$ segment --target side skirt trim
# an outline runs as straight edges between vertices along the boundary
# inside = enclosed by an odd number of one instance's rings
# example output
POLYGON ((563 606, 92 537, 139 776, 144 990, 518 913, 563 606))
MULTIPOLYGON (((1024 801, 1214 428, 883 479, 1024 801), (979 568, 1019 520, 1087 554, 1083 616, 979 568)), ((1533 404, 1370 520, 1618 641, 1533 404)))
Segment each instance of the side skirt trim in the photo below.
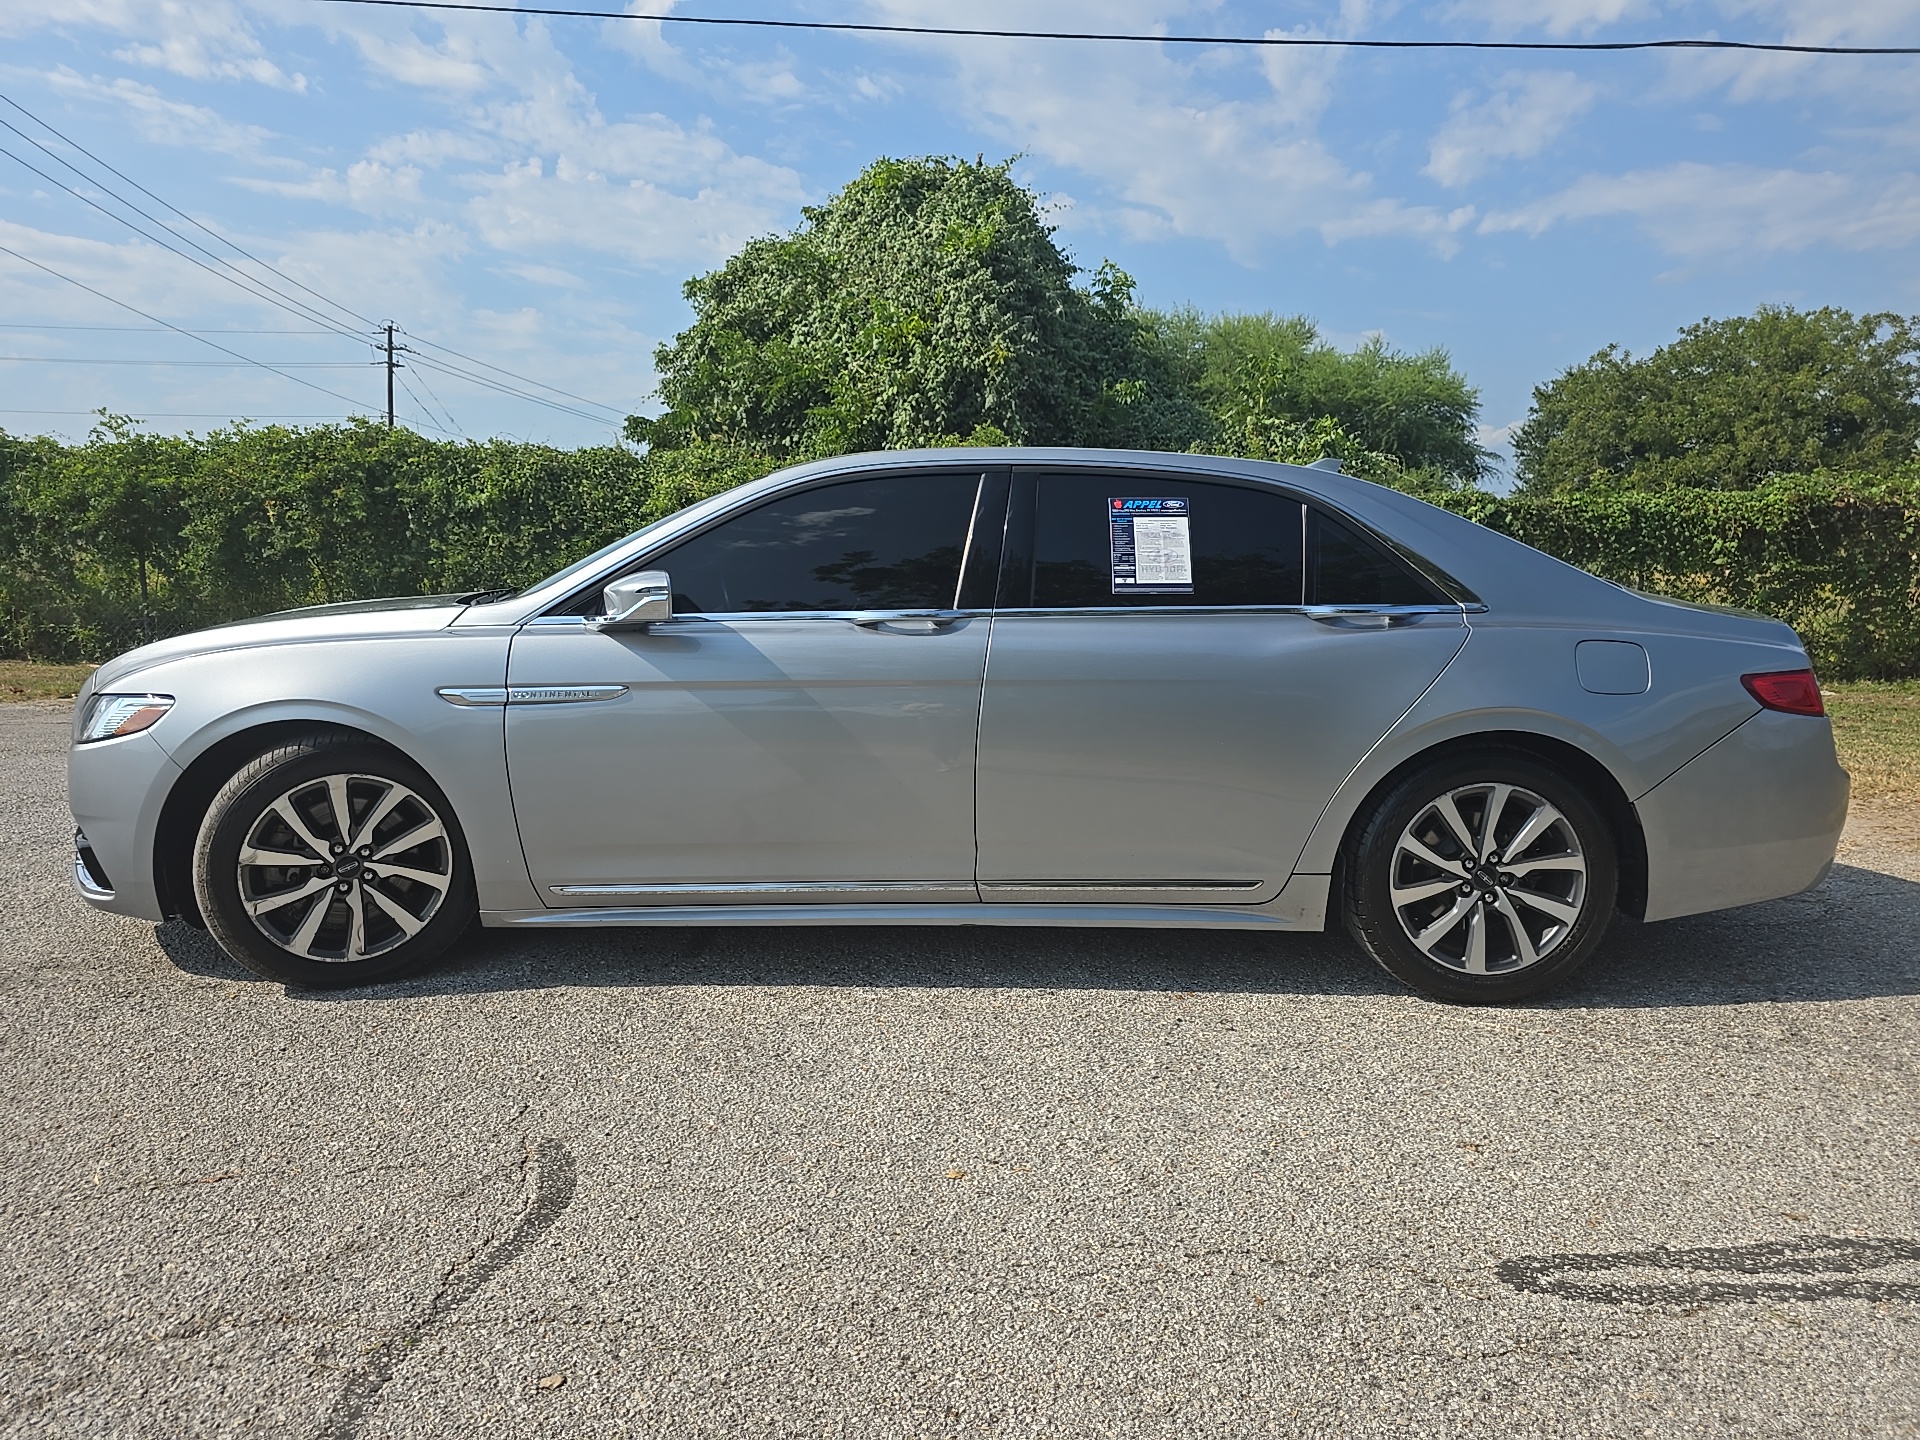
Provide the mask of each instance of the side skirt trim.
POLYGON ((827 903, 680 905, 482 911, 482 924, 496 928, 566 928, 608 926, 968 925, 1206 929, 1312 932, 1324 928, 1330 878, 1324 875, 1295 876, 1277 898, 1263 906, 1026 903, 827 903))

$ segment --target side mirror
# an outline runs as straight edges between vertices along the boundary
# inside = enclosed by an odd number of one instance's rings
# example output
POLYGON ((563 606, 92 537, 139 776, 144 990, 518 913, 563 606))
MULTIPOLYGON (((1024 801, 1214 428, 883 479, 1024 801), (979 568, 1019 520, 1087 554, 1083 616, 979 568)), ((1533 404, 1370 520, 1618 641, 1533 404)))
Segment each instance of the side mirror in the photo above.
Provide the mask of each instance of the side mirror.
POLYGON ((671 582, 667 571, 642 571, 620 578, 605 587, 603 594, 603 614, 590 620, 590 624, 602 631, 645 627, 650 623, 671 619, 673 614, 671 582))

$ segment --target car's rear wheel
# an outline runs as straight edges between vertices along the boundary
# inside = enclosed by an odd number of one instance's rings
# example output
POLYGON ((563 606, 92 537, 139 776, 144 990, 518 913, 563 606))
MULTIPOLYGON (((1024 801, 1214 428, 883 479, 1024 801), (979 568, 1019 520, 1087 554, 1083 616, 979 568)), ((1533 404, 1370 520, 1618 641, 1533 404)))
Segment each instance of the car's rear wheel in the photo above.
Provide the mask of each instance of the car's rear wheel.
POLYGON ((1562 982, 1590 958, 1611 919, 1617 884, 1616 849, 1607 823, 1581 790, 1561 774, 1528 755, 1492 752, 1446 758, 1410 774, 1379 800, 1360 825, 1345 859, 1345 913, 1349 930, 1373 958, 1408 985, 1439 998, 1467 1003, 1522 999, 1562 982))
POLYGON ((194 854, 194 885, 201 912, 220 947, 240 963, 271 979, 308 987, 361 984, 411 971, 435 959, 468 928, 476 909, 468 852, 447 798, 424 772, 393 752, 350 734, 317 731, 256 757, 218 791, 200 827, 194 854))

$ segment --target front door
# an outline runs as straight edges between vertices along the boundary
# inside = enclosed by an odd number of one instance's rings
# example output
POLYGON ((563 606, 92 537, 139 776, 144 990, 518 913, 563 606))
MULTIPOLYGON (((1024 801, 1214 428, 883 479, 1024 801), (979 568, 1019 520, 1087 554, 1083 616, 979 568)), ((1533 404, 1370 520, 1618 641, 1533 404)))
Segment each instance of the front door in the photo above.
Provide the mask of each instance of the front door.
POLYGON ((965 585, 991 587, 1005 505, 1005 477, 974 472, 892 473, 783 493, 633 566, 669 572, 676 618, 637 632, 600 632, 578 617, 547 616, 522 628, 510 651, 507 747, 515 810, 531 876, 548 906, 973 900, 973 759, 989 623, 987 593, 969 610, 965 585))
POLYGON ((1467 635, 1460 609, 1402 561, 1337 519, 1268 486, 1079 471, 1018 476, 981 720, 978 791, 978 882, 987 901, 1259 903, 1278 893, 1332 792, 1459 651, 1467 635))

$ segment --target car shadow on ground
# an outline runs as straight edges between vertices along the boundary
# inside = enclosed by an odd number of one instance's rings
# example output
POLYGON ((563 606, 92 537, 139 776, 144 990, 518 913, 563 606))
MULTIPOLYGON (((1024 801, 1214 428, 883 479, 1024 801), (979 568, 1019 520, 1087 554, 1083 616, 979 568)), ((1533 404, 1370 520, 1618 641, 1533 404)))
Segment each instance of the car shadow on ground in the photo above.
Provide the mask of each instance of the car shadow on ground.
MULTIPOLYGON (((798 986, 1098 990, 1360 996, 1403 993, 1397 981, 1366 959, 1343 932, 1291 935, 1228 931, 969 926, 673 927, 530 931, 474 929, 449 960, 426 974, 378 986, 289 992, 316 1002, 573 987, 798 986)), ((1572 985, 1523 1005, 1546 1009, 1631 1008, 1823 1001, 1920 994, 1920 884, 1875 871, 1837 865, 1823 887, 1809 894, 1730 911, 1646 925, 1619 916, 1598 954, 1572 985)), ((156 928, 158 944, 180 970, 219 980, 252 979, 200 931, 175 921, 156 928)))

